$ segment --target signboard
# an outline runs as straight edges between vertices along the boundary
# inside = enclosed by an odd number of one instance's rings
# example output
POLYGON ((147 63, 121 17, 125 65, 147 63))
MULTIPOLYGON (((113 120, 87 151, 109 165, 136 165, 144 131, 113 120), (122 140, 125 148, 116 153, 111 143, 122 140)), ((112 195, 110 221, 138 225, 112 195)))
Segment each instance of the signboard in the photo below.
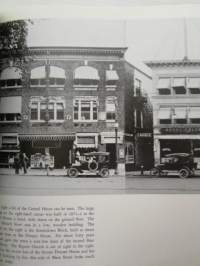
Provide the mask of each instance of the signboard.
POLYGON ((200 126, 198 127, 186 127, 180 128, 176 127, 172 128, 162 128, 161 131, 162 134, 199 134, 200 132, 200 126))
POLYGON ((152 133, 137 133, 137 136, 140 137, 152 137, 152 133))

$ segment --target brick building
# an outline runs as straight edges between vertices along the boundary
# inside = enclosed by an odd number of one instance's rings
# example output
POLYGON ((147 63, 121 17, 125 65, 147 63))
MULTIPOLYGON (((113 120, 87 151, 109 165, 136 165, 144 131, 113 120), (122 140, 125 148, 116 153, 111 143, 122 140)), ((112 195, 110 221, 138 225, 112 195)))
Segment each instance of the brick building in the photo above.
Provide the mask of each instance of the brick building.
MULTIPOLYGON (((115 168, 117 158, 119 172, 124 172, 126 164, 136 164, 138 155, 141 161, 142 154, 138 151, 137 139, 141 137, 137 134, 151 131, 151 125, 147 121, 151 121, 151 109, 147 108, 147 97, 141 93, 144 83, 147 91, 151 85, 151 77, 127 62, 124 57, 126 48, 66 47, 31 47, 28 51, 24 65, 16 61, 12 62, 5 57, 1 57, 0 92, 0 143, 1 165, 6 165, 10 157, 20 150, 24 152, 30 157, 36 154, 43 154, 47 152, 54 156, 54 164, 56 168, 67 167, 73 160, 73 154, 78 151, 82 157, 85 152, 97 150, 110 152, 110 167, 115 168)), ((151 147, 147 145, 147 149, 151 154, 151 147)))

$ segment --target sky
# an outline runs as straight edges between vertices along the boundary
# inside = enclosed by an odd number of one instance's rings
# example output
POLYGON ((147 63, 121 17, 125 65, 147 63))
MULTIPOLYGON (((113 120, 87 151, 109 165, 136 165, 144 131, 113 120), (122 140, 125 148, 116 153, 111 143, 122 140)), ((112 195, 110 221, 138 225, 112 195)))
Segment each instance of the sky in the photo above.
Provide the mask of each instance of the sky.
POLYGON ((187 18, 184 23, 184 18, 173 19, 146 19, 124 20, 119 20, 75 19, 43 19, 33 20, 33 24, 29 24, 28 46, 75 46, 124 47, 128 47, 126 54, 126 59, 130 62, 140 62, 152 60, 175 59, 183 59, 186 54, 186 46, 188 47, 187 54, 189 59, 200 59, 200 18, 187 18), (185 43, 185 36, 187 36, 187 40, 185 43))

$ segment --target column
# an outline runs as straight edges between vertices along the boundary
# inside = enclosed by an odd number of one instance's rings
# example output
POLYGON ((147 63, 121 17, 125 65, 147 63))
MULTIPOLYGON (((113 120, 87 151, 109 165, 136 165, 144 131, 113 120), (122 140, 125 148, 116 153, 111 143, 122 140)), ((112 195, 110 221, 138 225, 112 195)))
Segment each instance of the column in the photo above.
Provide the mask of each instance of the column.
POLYGON ((159 139, 155 137, 154 140, 154 156, 155 164, 159 164, 160 162, 160 140, 159 139))

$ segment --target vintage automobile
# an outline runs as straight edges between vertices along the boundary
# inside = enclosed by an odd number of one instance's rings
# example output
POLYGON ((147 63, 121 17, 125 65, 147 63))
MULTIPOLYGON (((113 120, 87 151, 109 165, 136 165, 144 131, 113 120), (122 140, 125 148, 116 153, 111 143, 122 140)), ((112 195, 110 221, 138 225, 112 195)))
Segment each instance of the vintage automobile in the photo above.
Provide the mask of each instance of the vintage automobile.
POLYGON ((88 153, 85 153, 84 155, 86 159, 84 160, 76 160, 74 164, 73 162, 72 164, 67 171, 67 175, 70 177, 76 177, 79 175, 95 175, 103 177, 107 177, 109 174, 109 170, 108 166, 109 162, 109 152, 92 152, 88 153))
POLYGON ((197 166, 197 165, 194 161, 193 156, 187 153, 173 153, 165 155, 165 163, 162 163, 157 165, 151 170, 151 174, 157 176, 164 176, 170 174, 178 174, 180 178, 185 178, 190 177, 194 175, 194 172, 197 166))

